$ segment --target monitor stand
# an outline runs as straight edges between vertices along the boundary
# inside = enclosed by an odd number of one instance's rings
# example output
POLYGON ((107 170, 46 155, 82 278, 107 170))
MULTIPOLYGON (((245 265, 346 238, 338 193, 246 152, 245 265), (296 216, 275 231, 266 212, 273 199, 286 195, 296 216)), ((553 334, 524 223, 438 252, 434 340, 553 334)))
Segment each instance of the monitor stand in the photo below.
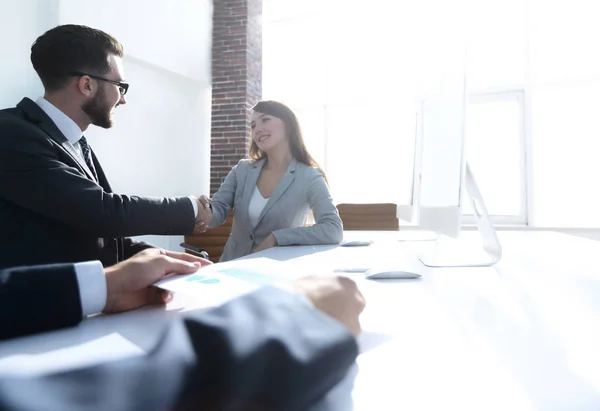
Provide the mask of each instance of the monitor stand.
POLYGON ((484 203, 482 197, 468 163, 467 162, 465 173, 465 185, 467 197, 472 205, 479 235, 467 236, 463 229, 456 239, 442 234, 437 240, 433 248, 428 252, 422 254, 418 257, 424 265, 428 267, 483 267, 492 266, 501 260, 502 248, 484 203))

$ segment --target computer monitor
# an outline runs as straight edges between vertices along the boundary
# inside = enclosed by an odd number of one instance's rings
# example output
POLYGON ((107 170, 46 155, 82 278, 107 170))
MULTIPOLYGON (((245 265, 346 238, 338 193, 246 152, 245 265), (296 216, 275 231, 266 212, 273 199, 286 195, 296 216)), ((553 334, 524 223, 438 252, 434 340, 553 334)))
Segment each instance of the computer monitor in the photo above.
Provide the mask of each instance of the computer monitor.
MULTIPOLYGON (((428 65, 426 75, 422 77, 423 86, 417 100, 417 113, 415 163, 411 214, 410 221, 421 229, 434 231, 439 235, 433 250, 420 256, 420 260, 428 267, 454 267, 489 266, 499 262, 502 252, 501 246, 467 160, 465 149, 465 139, 467 98, 466 47, 458 41, 449 41, 433 52, 426 61, 428 65), (461 231, 463 211, 463 199, 471 202, 480 239, 476 236, 466 236, 461 231)), ((407 212, 405 207, 399 210, 399 218, 407 219, 407 212)))

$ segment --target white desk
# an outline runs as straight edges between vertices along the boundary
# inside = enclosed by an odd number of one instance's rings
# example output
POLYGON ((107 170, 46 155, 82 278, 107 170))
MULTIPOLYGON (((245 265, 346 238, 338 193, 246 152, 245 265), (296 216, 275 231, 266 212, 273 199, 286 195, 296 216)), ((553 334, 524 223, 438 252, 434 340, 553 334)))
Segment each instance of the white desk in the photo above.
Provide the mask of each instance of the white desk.
MULTIPOLYGON (((600 410, 600 242, 549 232, 501 232, 500 236, 504 249, 504 259, 494 268, 447 269, 427 270, 421 280, 401 280, 361 284, 369 305, 361 318, 365 332, 361 339, 362 353, 353 372, 317 409, 342 411, 431 410, 569 410, 600 410)), ((0 372, 37 372, 57 369, 143 353, 155 343, 164 324, 180 312, 200 307, 199 303, 178 296, 166 309, 150 308, 115 316, 100 316, 86 320, 76 328, 0 343, 0 372)), ((374 245, 366 248, 347 248, 323 246, 275 248, 255 255, 276 259, 310 271, 330 271, 341 266, 360 265, 361 261, 387 259, 411 245, 394 240, 400 233, 351 232, 346 235, 375 239, 374 245)))

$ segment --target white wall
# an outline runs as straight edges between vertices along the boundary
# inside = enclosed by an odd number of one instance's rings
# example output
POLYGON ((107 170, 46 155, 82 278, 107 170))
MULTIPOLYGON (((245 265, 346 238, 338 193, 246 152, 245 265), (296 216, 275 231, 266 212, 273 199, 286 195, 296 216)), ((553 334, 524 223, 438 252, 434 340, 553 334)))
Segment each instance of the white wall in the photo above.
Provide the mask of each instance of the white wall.
POLYGON ((56 24, 58 20, 57 7, 57 0, 21 0, 0 2, 0 58, 2 62, 0 66, 0 108, 15 106, 23 96, 35 98, 43 91, 42 86, 30 62, 30 48, 32 44, 39 35, 56 24))
MULTIPOLYGON (((0 66, 0 102, 2 107, 13 106, 24 96, 35 98, 44 91, 29 61, 29 50, 32 42, 47 29, 59 24, 84 24, 107 31, 121 41, 125 48, 125 75, 131 87, 127 95, 127 104, 117 109, 115 126, 110 131, 92 127, 86 133, 105 170, 115 192, 148 196, 171 196, 208 194, 210 166, 210 120, 211 86, 210 52, 212 25, 212 4, 210 0, 133 1, 127 2, 108 0, 101 3, 72 0, 22 0, 0 3, 0 36, 11 41, 0 42, 0 54, 8 63, 0 66)), ((143 239, 159 246, 176 250, 183 237, 144 236, 143 239)))

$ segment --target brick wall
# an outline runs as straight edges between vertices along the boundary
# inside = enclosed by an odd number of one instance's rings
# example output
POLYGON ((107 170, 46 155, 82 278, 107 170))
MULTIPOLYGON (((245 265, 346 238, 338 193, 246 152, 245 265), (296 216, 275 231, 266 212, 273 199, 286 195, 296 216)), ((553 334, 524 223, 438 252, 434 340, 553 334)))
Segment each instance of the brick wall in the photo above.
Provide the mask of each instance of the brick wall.
POLYGON ((214 194, 232 167, 242 158, 247 156, 250 133, 250 108, 261 98, 262 84, 262 30, 260 24, 262 9, 262 0, 215 0, 213 22, 212 71, 213 86, 212 97, 211 148, 211 177, 210 194, 214 194))

